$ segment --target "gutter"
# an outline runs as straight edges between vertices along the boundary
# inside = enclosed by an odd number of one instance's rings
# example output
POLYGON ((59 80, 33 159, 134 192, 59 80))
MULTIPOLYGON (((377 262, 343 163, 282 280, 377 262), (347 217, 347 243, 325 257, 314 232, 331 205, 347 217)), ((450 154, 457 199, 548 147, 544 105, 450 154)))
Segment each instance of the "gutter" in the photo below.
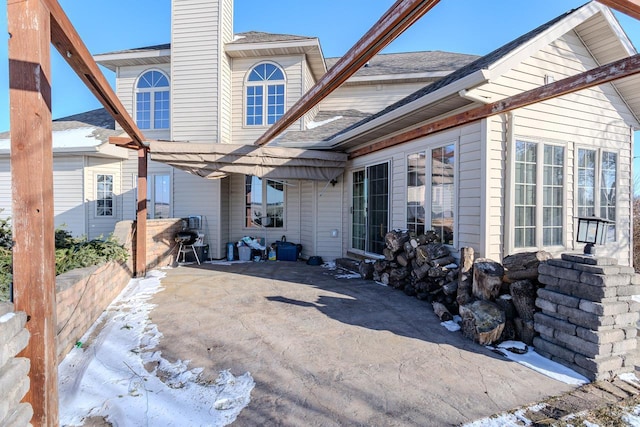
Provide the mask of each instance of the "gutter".
POLYGON ((449 84, 412 102, 404 105, 388 113, 378 117, 335 138, 326 142, 328 148, 336 148, 350 140, 350 139, 394 121, 403 116, 410 113, 415 110, 432 104, 446 97, 464 91, 465 94, 472 89, 490 81, 490 72, 485 69, 481 69, 449 84))

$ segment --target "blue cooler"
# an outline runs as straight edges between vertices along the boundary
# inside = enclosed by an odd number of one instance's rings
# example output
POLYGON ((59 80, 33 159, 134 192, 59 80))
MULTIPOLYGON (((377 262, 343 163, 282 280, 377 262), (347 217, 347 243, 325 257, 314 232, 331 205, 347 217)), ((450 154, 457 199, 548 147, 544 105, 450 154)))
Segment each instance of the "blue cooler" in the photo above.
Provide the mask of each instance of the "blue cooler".
POLYGON ((296 245, 292 243, 288 242, 276 242, 276 259, 282 261, 297 261, 298 255, 298 249, 296 245))

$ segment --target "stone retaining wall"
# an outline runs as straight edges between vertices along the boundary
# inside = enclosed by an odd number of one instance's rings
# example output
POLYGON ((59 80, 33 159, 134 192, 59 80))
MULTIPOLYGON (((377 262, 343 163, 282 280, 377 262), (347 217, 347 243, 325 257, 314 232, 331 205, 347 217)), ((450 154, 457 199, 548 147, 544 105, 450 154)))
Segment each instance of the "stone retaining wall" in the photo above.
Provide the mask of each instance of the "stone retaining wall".
POLYGON ((582 374, 591 380, 608 380, 621 373, 634 372, 637 328, 640 304, 631 297, 640 294, 640 276, 635 273, 632 267, 618 266, 616 259, 564 254, 561 259, 550 260, 539 266, 539 281, 546 286, 538 290, 536 306, 542 310, 535 314, 535 330, 541 335, 533 340, 537 352, 582 374))
POLYGON ((28 391, 30 382, 28 375, 30 367, 29 359, 15 356, 27 346, 29 339, 29 333, 26 328, 27 315, 23 312, 15 312, 13 304, 6 302, 0 302, 0 426, 24 427, 28 425, 33 415, 32 406, 28 403, 20 403, 23 398, 28 391))
POLYGON ((182 220, 178 218, 170 219, 147 220, 147 268, 150 269, 157 267, 169 266, 174 265, 178 249, 178 245, 175 241, 175 237, 176 233, 182 230, 182 220))

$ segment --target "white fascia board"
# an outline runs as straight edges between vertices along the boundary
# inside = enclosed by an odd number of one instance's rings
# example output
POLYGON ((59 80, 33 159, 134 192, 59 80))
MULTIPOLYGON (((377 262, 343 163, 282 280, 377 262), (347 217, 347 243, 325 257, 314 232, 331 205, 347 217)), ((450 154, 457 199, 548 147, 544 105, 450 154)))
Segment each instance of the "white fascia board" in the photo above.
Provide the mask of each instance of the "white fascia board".
POLYGON ((603 7, 603 14, 606 20, 607 20, 616 36, 621 43, 624 48, 629 56, 634 55, 638 53, 636 49, 617 19, 609 7, 603 7))
POLYGON ((277 41, 267 42, 245 43, 229 43, 224 46, 224 50, 229 56, 234 57, 233 53, 255 50, 286 49, 291 48, 302 48, 306 51, 312 48, 318 48, 318 51, 321 52, 320 44, 317 38, 312 39, 277 41))
POLYGON ((171 54, 171 49, 164 49, 160 50, 146 50, 131 52, 127 52, 107 54, 100 54, 94 56, 95 61, 99 63, 103 61, 118 61, 123 60, 136 59, 153 58, 167 56, 168 58, 171 54))
POLYGON ((325 143, 331 143, 330 147, 334 148, 346 142, 351 138, 375 128, 382 126, 387 122, 391 122, 415 110, 436 102, 448 96, 458 93, 463 90, 469 90, 485 83, 489 82, 489 74, 486 69, 481 69, 433 92, 426 95, 410 103, 404 105, 386 114, 376 118, 333 139, 325 143))

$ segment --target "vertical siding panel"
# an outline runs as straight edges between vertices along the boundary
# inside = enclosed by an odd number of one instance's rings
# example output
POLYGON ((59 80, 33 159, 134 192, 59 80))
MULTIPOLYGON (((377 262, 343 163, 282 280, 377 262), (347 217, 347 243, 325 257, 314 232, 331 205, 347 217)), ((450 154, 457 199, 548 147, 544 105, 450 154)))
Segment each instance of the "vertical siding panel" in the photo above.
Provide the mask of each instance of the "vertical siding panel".
POLYGON ((76 237, 81 236, 86 234, 85 216, 85 206, 83 198, 83 175, 84 157, 80 156, 56 157, 53 165, 54 181, 54 223, 56 227, 62 227, 76 237))
POLYGON ((0 193, 0 218, 5 219, 11 216, 12 210, 12 203, 11 199, 12 195, 11 190, 11 182, 10 161, 9 157, 2 157, 0 160, 0 188, 3 189, 0 193))

